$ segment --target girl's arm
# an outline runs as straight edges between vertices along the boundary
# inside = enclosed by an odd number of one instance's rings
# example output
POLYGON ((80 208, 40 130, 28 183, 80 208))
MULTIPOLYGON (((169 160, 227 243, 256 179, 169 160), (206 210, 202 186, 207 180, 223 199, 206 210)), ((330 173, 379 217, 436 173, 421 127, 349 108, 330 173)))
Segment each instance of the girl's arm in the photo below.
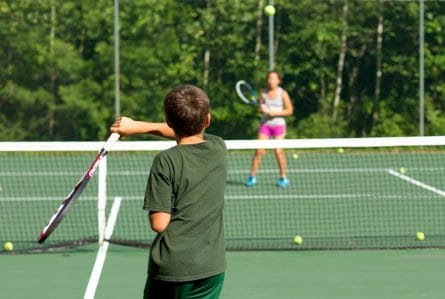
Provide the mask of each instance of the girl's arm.
POLYGON ((270 111, 265 103, 265 101, 261 93, 261 97, 259 99, 259 104, 260 104, 258 108, 258 112, 259 112, 266 115, 269 114, 270 111))
POLYGON ((136 134, 150 134, 171 139, 175 139, 176 137, 173 129, 168 126, 167 123, 153 123, 149 122, 137 121, 127 117, 118 117, 109 130, 114 133, 119 133, 123 137, 136 134))

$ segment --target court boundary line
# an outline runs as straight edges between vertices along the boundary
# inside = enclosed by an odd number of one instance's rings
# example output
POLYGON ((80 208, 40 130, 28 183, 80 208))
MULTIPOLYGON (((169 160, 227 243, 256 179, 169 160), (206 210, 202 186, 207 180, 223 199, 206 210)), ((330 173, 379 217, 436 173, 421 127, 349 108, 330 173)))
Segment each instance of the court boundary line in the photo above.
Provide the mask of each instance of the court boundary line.
MULTIPOLYGON (((11 202, 15 201, 19 202, 26 201, 34 202, 43 201, 62 201, 62 199, 59 195, 58 197, 4 197, 0 197, 0 202, 11 202)), ((86 196, 81 198, 82 201, 97 201, 97 196, 86 196)))
MULTIPOLYGON (((237 194, 225 195, 225 199, 228 200, 261 199, 317 199, 354 198, 375 197, 376 195, 387 198, 401 198, 412 197, 421 198, 423 197, 427 198, 431 198, 431 195, 406 194, 402 195, 398 194, 389 194, 367 193, 352 193, 348 194, 283 194, 279 195, 275 194, 251 195, 243 195, 237 194)), ((31 202, 46 201, 56 201, 61 199, 59 197, 55 198, 31 197, 26 198, 24 197, 10 197, 6 198, 0 198, 0 202, 18 202, 27 201, 31 202)), ((141 196, 126 196, 126 201, 139 201, 143 199, 141 196)), ((93 201, 97 201, 97 197, 93 197, 89 198, 84 198, 81 200, 93 201)), ((439 193, 435 193, 443 197, 444 195, 439 193)))
POLYGON ((117 216, 120 208, 122 197, 115 197, 107 223, 105 230, 105 240, 100 246, 96 258, 85 293, 84 299, 93 299, 101 276, 107 253, 109 247, 109 243, 107 240, 111 238, 115 224, 116 224, 117 216))
POLYGON ((334 199, 345 199, 368 198, 372 198, 378 196, 384 198, 405 198, 410 197, 421 198, 419 197, 431 198, 431 196, 421 195, 407 195, 389 194, 367 193, 355 193, 350 194, 284 194, 254 195, 226 195, 225 198, 227 200, 249 200, 286 199, 334 199))
POLYGON ((443 191, 430 185, 424 183, 415 179, 395 171, 389 168, 388 173, 419 187, 437 194, 443 197, 445 197, 445 191, 443 191))
MULTIPOLYGON (((388 167, 374 168, 370 167, 364 168, 337 168, 288 168, 287 173, 309 174, 314 173, 367 173, 388 172, 388 167)), ((81 172, 59 172, 61 171, 34 172, 26 171, 20 172, 14 171, 16 172, 0 172, 0 177, 13 177, 17 176, 21 177, 26 176, 40 176, 38 177, 47 176, 51 177, 54 176, 74 176, 81 175, 81 172)), ((107 176, 134 176, 147 175, 147 171, 122 171, 118 172, 114 171, 107 171, 107 176)), ((444 167, 435 167, 433 168, 425 167, 410 168, 416 171, 443 171, 444 167)), ((258 171, 259 174, 279 173, 279 170, 274 168, 263 168, 258 171)), ((243 174, 250 173, 250 169, 232 169, 227 171, 230 174, 243 174)))

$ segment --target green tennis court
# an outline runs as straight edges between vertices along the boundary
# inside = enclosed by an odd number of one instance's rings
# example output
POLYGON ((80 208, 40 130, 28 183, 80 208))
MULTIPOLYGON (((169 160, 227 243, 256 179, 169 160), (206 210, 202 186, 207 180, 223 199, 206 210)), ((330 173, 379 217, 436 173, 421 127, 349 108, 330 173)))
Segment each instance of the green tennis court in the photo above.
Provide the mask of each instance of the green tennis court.
MULTIPOLYGON (((230 299, 243 298, 391 298, 443 298, 445 287, 443 283, 443 264, 445 260, 445 251, 422 249, 420 250, 334 251, 269 251, 227 252, 228 268, 222 298, 230 299)), ((84 294, 95 258, 97 246, 91 245, 68 252, 34 255, 0 255, 2 290, 2 298, 60 298, 61 294, 67 299, 81 298, 84 294)), ((147 257, 147 250, 112 245, 109 250, 95 298, 141 298, 145 276, 147 257)))
MULTIPOLYGON (((242 184, 248 175, 252 151, 230 150, 228 156, 229 171, 226 190, 225 219, 226 242, 229 250, 308 249, 345 249, 435 247, 445 247, 445 210, 443 206, 445 194, 445 183, 442 178, 445 174, 445 156, 442 151, 435 149, 378 149, 370 150, 350 149, 340 154, 333 148, 318 150, 287 149, 288 175, 291 182, 289 187, 284 189, 275 187, 278 171, 273 153, 264 158, 258 177, 258 185, 248 189, 242 184), (293 242, 294 235, 302 235, 304 243, 297 247, 293 242), (422 242, 415 239, 416 232, 424 232, 428 237, 422 242), (298 159, 292 158, 298 152, 298 159)), ((2 188, 0 195, 0 220, 2 239, 13 241, 17 249, 28 249, 36 246, 35 238, 52 213, 91 161, 91 152, 72 152, 68 153, 17 153, 0 155, 1 162, 0 181, 2 188)), ((154 236, 146 224, 146 214, 141 208, 147 178, 154 152, 147 151, 151 144, 147 144, 144 151, 119 151, 111 153, 107 163, 106 178, 107 215, 115 197, 123 198, 111 240, 116 242, 148 244, 154 236)), ((48 241, 50 245, 59 243, 74 242, 79 244, 97 240, 97 213, 98 181, 97 176, 88 186, 71 213, 48 241)))
POLYGON ((222 137, 228 144, 228 173, 224 212, 224 225, 227 254, 227 273, 222 298, 336 298, 444 298, 445 232, 445 0, 293 0, 163 0, 133 0, 59 1, 0 0, 0 217, 0 298, 141 298, 146 274, 149 247, 155 237, 142 206, 148 176, 154 156, 163 148, 154 136, 129 137, 117 143, 64 220, 43 245, 36 242, 39 233, 87 169, 103 142, 113 121, 120 115, 151 122, 165 121, 163 98, 177 84, 193 84, 203 89, 210 99, 212 121, 206 132, 222 137), (259 123, 282 123, 281 116, 286 120, 286 140, 273 140, 265 147, 256 139, 259 123), (280 147, 286 152, 288 188, 278 188, 276 183, 280 174, 273 150, 280 147), (254 150, 267 148, 254 187, 246 188, 254 150), (253 96, 276 101, 260 111, 248 105, 253 96), (269 81, 269 71, 276 72, 269 81))
MULTIPOLYGON (((290 186, 282 190, 275 185, 278 174, 275 158, 270 152, 263 160, 256 187, 248 188, 243 184, 250 167, 252 150, 230 149, 228 156, 229 170, 226 189, 225 224, 228 266, 223 298, 441 298, 445 288, 441 281, 445 252, 441 248, 445 247, 444 169, 445 155, 439 147, 348 148, 336 140, 335 144, 321 149, 286 148, 290 186), (303 237, 303 244, 297 245, 292 241, 297 234, 303 237), (416 232, 424 232, 426 237, 424 241, 416 240, 416 232)), ((13 241, 16 254, 0 254, 2 288, 5 297, 18 298, 38 297, 51 298, 64 294, 64 298, 78 298, 84 296, 97 258, 98 219, 97 200, 101 189, 98 176, 93 179, 71 212, 43 247, 50 252, 38 254, 25 253, 45 251, 34 242, 40 229, 91 161, 96 144, 88 151, 1 153, 0 158, 0 223, 1 241, 13 241), (53 246, 68 246, 63 250, 51 253, 53 246)), ((154 234, 150 231, 145 212, 141 208, 146 180, 155 151, 150 151, 151 142, 136 150, 118 150, 111 153, 103 173, 106 177, 107 216, 118 196, 122 199, 110 240, 110 246, 95 290, 96 298, 138 298, 141 294, 145 278, 148 250, 118 244, 148 246, 154 234)))

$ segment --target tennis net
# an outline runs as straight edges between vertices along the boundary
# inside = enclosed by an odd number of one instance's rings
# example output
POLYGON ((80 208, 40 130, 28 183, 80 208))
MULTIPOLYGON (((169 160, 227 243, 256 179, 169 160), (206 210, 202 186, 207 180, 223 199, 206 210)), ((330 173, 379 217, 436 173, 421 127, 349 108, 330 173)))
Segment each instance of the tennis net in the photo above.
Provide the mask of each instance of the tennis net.
MULTIPOLYGON (((445 247, 445 137, 405 137, 397 138, 326 139, 269 141, 247 140, 230 140, 226 142, 228 149, 228 175, 225 199, 224 221, 227 250, 286 250, 445 247), (257 174, 257 185, 247 188, 244 183, 250 172, 253 152, 257 147, 267 150, 257 174), (285 188, 276 187, 279 171, 273 148, 284 148, 287 164, 287 174, 290 184, 285 188), (425 241, 416 240, 416 232, 425 233, 425 241), (298 235, 302 237, 302 244, 296 244, 293 238, 298 235)), ((122 202, 110 242, 148 247, 155 235, 149 228, 146 212, 141 210, 146 182, 153 158, 159 151, 174 146, 172 141, 122 142, 117 144, 66 218, 42 246, 36 243, 37 236, 52 214, 86 169, 101 146, 102 142, 0 142, 0 242, 12 241, 18 251, 34 251, 61 246, 84 244, 102 239, 103 219, 109 214, 114 197, 122 197, 122 202), (105 210, 98 212, 98 199, 107 200, 105 210)))

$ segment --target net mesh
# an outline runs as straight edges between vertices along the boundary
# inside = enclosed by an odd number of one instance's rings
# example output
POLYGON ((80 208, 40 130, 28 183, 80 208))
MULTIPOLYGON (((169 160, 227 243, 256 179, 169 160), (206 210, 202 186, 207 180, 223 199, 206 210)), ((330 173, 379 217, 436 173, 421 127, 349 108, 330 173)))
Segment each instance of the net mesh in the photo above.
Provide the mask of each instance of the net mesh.
MULTIPOLYGON (((445 155, 443 138, 435 138, 433 143, 417 138, 418 147, 402 141, 399 146, 393 139, 373 139, 372 144, 363 140, 311 140, 286 140, 281 143, 248 141, 228 142, 228 175, 225 199, 224 221, 227 250, 279 250, 445 247, 445 155), (250 171, 252 157, 255 147, 270 148, 263 158, 255 187, 246 187, 244 183, 250 171), (287 163, 287 174, 290 184, 287 188, 279 188, 276 184, 279 174, 273 147, 284 147, 287 163), (416 232, 424 232, 426 237, 424 241, 416 240, 416 232), (299 245, 293 242, 296 235, 302 236, 303 243, 299 245)), ((1 242, 12 241, 18 250, 30 250, 42 248, 34 241, 49 218, 89 165, 101 144, 91 143, 81 145, 82 151, 70 150, 65 145, 62 151, 0 151, 0 238, 1 242)), ((106 174, 107 214, 115 197, 121 197, 122 201, 111 241, 119 243, 148 246, 155 235, 149 228, 146 212, 142 208, 146 182, 152 161, 158 150, 157 142, 120 142, 108 156, 106 174)), ((98 240, 97 215, 98 179, 95 175, 69 214, 44 244, 45 248, 67 244, 75 245, 98 240)), ((28 145, 21 143, 21 149, 28 145)))

